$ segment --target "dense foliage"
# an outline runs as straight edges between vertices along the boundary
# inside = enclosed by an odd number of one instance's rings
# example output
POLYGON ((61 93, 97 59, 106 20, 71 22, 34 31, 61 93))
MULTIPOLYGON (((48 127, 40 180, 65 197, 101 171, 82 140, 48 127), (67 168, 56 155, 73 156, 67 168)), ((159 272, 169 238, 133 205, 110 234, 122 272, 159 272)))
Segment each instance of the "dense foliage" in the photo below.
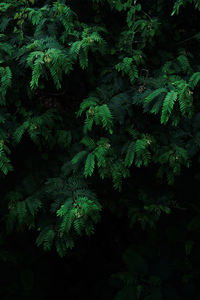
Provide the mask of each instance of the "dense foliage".
MULTIPOLYGON (((5 266, 26 265, 21 273, 21 286, 13 284, 12 292, 4 283, 1 292, 4 298, 18 295, 24 299, 35 299, 37 296, 29 259, 23 264, 18 251, 27 252, 38 261, 37 250, 28 250, 34 237, 37 245, 53 253, 55 249, 64 262, 84 258, 84 251, 90 253, 92 263, 97 266, 90 272, 98 272, 98 256, 93 255, 93 251, 102 251, 99 257, 100 262, 108 254, 107 262, 113 259, 106 271, 107 277, 96 282, 91 294, 84 293, 84 279, 82 286, 82 293, 75 295, 75 299, 146 299, 195 299, 200 273, 199 256, 200 206, 198 198, 200 175, 199 169, 200 137, 200 56, 198 47, 200 41, 199 0, 114 0, 42 0, 3 0, 0 4, 0 140, 1 216, 0 257, 5 266), (22 241, 23 249, 19 250, 10 240, 22 241), (98 250, 99 240, 102 245, 98 250)), ((77 293, 69 289, 69 294, 77 293)))

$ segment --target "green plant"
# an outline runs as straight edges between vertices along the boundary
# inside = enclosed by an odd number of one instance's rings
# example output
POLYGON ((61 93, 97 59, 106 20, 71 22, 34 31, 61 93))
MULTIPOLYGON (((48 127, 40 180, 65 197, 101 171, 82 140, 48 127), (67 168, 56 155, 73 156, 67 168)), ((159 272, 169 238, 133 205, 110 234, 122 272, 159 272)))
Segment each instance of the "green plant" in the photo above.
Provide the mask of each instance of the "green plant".
MULTIPOLYGON (((0 172, 2 192, 1 208, 2 230, 7 229, 7 235, 17 231, 24 232, 27 228, 36 234, 36 244, 49 251, 55 248, 62 258, 81 241, 95 235, 96 226, 101 226, 101 217, 109 211, 117 220, 125 220, 123 226, 131 236, 137 226, 151 238, 153 245, 162 241, 160 234, 170 219, 175 230, 179 221, 173 215, 186 210, 189 214, 180 222, 184 252, 180 254, 183 259, 189 259, 184 264, 186 272, 179 265, 174 268, 182 274, 180 287, 188 274, 196 279, 197 273, 186 274, 197 258, 190 258, 194 245, 199 249, 197 238, 199 227, 199 206, 197 198, 187 199, 182 191, 191 184, 197 189, 199 180, 198 173, 200 142, 199 86, 200 72, 198 45, 200 39, 199 16, 200 5, 198 0, 165 1, 113 0, 74 1, 4 0, 0 5, 0 172), (197 226, 196 236, 183 236, 188 225, 188 231, 197 226), (181 186, 182 180, 186 187, 181 186)), ((123 282, 114 299, 148 299, 162 299, 163 278, 146 267, 152 263, 144 248, 149 244, 145 242, 140 249, 131 248, 129 258, 125 259, 128 269, 132 263, 133 268, 116 276, 123 282)), ((137 242, 128 237, 127 243, 137 242)), ((173 242, 172 251, 177 255, 173 242)), ((111 228, 108 220, 107 231, 111 228)))

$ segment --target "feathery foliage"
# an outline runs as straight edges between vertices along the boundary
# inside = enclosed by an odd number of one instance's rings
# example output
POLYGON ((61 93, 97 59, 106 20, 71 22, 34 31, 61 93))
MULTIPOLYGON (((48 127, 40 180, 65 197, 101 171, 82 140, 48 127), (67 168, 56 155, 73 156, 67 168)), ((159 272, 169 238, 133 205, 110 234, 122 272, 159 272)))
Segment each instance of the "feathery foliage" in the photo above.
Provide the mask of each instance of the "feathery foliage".
MULTIPOLYGON (((194 291, 199 278, 198 262, 200 221, 198 215, 200 210, 198 198, 192 195, 198 194, 199 178, 200 128, 199 95, 200 67, 198 47, 200 39, 199 17, 200 5, 198 0, 149 1, 133 0, 97 0, 75 1, 3 0, 0 4, 0 134, 1 224, 0 244, 3 250, 7 238, 14 236, 16 240, 27 233, 36 235, 36 245, 47 251, 56 250, 60 257, 84 257, 85 253, 90 257, 93 245, 98 242, 98 251, 104 253, 102 249, 106 249, 105 261, 114 274, 116 270, 115 262, 122 254, 124 265, 118 266, 121 271, 111 276, 111 293, 101 287, 106 285, 103 278, 97 287, 94 283, 94 289, 100 291, 98 295, 81 295, 85 299, 173 299, 198 298, 194 291), (97 238, 88 236, 97 234, 97 238)), ((16 296, 14 290, 18 283, 8 290, 14 294, 8 296, 22 299, 37 298, 34 293, 25 289, 16 296)), ((78 288, 70 282, 74 298, 78 298, 76 291, 84 291, 87 284, 78 288)), ((0 258, 9 259, 6 251, 0 250, 0 258)), ((68 298, 72 297, 67 288, 68 298)))

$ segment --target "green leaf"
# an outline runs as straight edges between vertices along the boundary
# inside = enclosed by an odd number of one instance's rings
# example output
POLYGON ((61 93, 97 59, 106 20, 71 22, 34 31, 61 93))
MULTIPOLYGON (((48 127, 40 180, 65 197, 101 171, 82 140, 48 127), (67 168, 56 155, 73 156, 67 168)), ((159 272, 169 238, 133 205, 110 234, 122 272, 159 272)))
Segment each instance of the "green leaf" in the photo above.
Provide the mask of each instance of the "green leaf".
POLYGON ((192 86, 190 87, 194 89, 196 87, 200 80, 200 72, 197 72, 195 73, 191 76, 189 80, 189 85, 192 86))
POLYGON ((80 161, 86 156, 87 152, 88 151, 84 150, 80 152, 75 155, 72 160, 71 159, 72 164, 76 164, 80 161))
POLYGON ((163 102, 162 112, 161 117, 161 124, 166 124, 169 119, 170 116, 176 100, 177 100, 178 94, 176 91, 170 91, 166 96, 163 102))
POLYGON ((95 164, 95 155, 93 153, 91 153, 89 154, 88 155, 85 163, 85 167, 84 172, 85 177, 90 176, 92 175, 94 170, 95 164))
POLYGON ((125 166, 131 167, 130 166, 132 165, 135 155, 135 150, 136 152, 135 146, 135 142, 131 142, 128 148, 127 153, 125 159, 125 166))
POLYGON ((160 94, 168 92, 167 91, 167 89, 165 88, 160 88, 153 91, 153 92, 148 95, 145 99, 145 102, 148 103, 150 102, 160 95, 160 94))

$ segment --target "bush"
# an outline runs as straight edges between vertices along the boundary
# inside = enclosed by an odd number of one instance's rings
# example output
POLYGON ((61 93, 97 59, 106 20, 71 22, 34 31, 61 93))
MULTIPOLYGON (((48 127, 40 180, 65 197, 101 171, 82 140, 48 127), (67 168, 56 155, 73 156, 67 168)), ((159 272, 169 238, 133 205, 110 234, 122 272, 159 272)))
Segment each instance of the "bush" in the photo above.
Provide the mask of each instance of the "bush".
MULTIPOLYGON (((165 1, 116 0, 58 1, 43 0, 4 0, 0 5, 0 121, 1 219, 2 261, 17 261, 6 240, 11 236, 15 236, 16 240, 26 237, 26 229, 30 230, 29 235, 34 236, 37 245, 52 253, 55 249, 60 257, 71 255, 76 258, 80 247, 86 247, 87 242, 92 240, 94 244, 108 235, 113 238, 112 245, 106 246, 110 254, 119 246, 118 255, 123 257, 124 264, 118 260, 118 267, 124 270, 119 272, 113 266, 102 299, 188 299, 196 292, 199 273, 198 255, 200 222, 198 197, 200 134, 199 92, 200 70, 198 45, 200 38, 199 11, 200 5, 198 0, 165 1)), ((25 283, 21 294, 26 300, 33 285, 25 283)))

